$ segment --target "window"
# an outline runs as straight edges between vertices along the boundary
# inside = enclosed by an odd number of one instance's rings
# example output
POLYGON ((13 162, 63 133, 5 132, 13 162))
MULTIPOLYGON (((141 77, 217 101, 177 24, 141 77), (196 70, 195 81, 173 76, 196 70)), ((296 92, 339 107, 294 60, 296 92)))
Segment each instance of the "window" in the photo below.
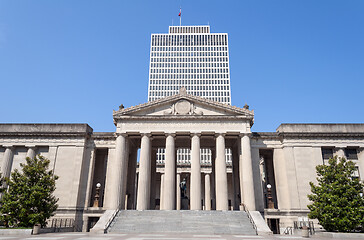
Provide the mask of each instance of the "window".
POLYGON ((322 153, 322 157, 324 161, 326 160, 330 160, 328 159, 333 158, 333 148, 323 148, 321 149, 322 153))
POLYGON ((357 151, 357 149, 355 148, 346 148, 345 151, 345 155, 348 160, 358 160, 357 151))

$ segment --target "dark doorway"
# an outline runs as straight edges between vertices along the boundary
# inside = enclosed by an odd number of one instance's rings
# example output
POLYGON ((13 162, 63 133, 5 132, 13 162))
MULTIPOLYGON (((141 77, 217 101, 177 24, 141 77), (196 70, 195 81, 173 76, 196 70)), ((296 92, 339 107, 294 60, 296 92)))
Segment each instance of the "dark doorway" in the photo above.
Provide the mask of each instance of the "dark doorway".
POLYGON ((89 230, 92 229, 99 219, 99 217, 89 217, 88 219, 88 223, 87 232, 91 231, 89 230))
POLYGON ((96 184, 100 182, 101 186, 99 190, 99 207, 103 207, 104 193, 106 176, 106 172, 108 155, 108 149, 104 148, 97 148, 95 154, 95 159, 94 172, 93 179, 92 188, 89 205, 91 208, 93 205, 96 192, 96 184))
POLYGON ((272 218, 268 218, 270 219, 267 219, 269 228, 270 228, 274 235, 275 234, 280 234, 279 223, 279 219, 272 218))
POLYGON ((277 196, 276 191, 275 176, 273 158, 273 149, 261 149, 259 150, 260 158, 260 168, 261 174, 262 180, 261 178, 263 188, 264 200, 265 208, 268 208, 268 190, 267 186, 270 185, 270 193, 274 204, 274 208, 277 209, 278 207, 277 196))

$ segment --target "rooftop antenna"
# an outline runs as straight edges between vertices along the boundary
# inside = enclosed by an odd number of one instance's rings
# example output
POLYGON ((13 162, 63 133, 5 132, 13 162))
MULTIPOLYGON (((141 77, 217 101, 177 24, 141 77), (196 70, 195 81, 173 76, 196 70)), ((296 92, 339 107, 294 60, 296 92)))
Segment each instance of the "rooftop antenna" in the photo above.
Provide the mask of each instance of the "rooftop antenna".
POLYGON ((172 19, 172 27, 173 25, 173 17, 172 19))

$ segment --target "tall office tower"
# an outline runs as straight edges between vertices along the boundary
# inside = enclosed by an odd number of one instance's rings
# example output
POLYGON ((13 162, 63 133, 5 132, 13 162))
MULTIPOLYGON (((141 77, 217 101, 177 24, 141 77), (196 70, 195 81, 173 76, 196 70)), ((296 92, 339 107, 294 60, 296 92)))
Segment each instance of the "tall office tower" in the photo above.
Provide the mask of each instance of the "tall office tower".
MULTIPOLYGON (((153 101, 167 96, 176 95, 181 87, 186 87, 187 93, 223 103, 231 105, 230 77, 229 70, 228 37, 227 33, 210 33, 210 26, 169 26, 169 34, 151 34, 150 64, 148 94, 148 101, 153 101)), ((177 164, 190 164, 190 149, 178 149, 177 154, 177 164)), ((201 149, 201 164, 211 164, 211 151, 208 149, 201 149)), ((165 158, 165 149, 160 148, 157 153, 157 163, 163 163, 165 158)), ((230 165, 232 160, 231 149, 226 149, 226 162, 230 165)))
POLYGON ((229 68, 228 39, 227 33, 210 33, 210 26, 169 26, 169 34, 151 34, 150 64, 148 94, 148 101, 153 101, 168 96, 175 95, 182 86, 186 88, 188 94, 190 94, 231 105, 230 79, 229 68))

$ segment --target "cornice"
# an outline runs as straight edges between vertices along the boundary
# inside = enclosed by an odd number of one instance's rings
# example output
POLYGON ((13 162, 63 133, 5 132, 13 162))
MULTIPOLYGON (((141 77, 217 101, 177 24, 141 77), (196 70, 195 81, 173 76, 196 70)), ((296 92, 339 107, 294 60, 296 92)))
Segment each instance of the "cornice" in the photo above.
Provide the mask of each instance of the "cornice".
POLYGON ((63 133, 59 133, 51 132, 53 133, 39 132, 0 132, 0 136, 5 136, 9 137, 13 136, 20 137, 26 137, 30 136, 35 137, 33 136, 48 137, 56 137, 54 136, 61 137, 87 137, 91 136, 91 133, 81 133, 77 132, 73 133, 71 132, 63 133))
POLYGON ((278 133, 274 132, 252 132, 251 137, 251 138, 258 139, 279 139, 279 137, 278 133))
POLYGON ((180 120, 201 120, 199 119, 208 120, 221 120, 226 119, 239 121, 240 120, 250 120, 250 121, 254 118, 252 117, 237 116, 227 115, 135 115, 133 116, 127 115, 123 116, 120 116, 115 119, 120 120, 169 120, 173 120, 171 119, 180 120))
POLYGON ((10 137, 8 136, 25 137, 31 136, 48 137, 88 137, 92 135, 93 129, 87 124, 74 124, 52 123, 46 123, 42 124, 36 123, 24 123, 16 124, 11 123, 7 124, 0 124, 0 136, 5 136, 10 137))
POLYGON ((282 138, 319 138, 317 137, 324 138, 364 138, 364 133, 352 133, 334 132, 330 132, 332 133, 326 132, 317 132, 301 133, 303 132, 297 133, 292 132, 290 133, 278 133, 278 136, 282 138))

